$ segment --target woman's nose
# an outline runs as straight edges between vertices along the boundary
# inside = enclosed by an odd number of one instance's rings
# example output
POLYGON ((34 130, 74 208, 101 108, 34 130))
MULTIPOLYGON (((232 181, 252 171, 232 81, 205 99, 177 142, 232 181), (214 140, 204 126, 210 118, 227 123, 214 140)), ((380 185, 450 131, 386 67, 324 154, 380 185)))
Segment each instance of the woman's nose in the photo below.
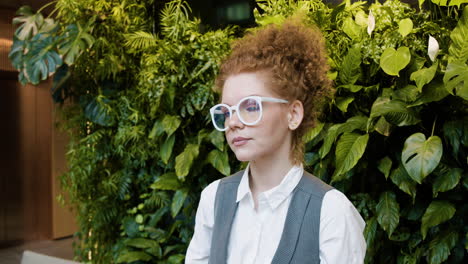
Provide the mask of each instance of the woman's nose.
POLYGON ((244 125, 239 118, 238 113, 234 111, 233 110, 232 115, 228 120, 228 124, 230 130, 231 129, 242 128, 244 125))

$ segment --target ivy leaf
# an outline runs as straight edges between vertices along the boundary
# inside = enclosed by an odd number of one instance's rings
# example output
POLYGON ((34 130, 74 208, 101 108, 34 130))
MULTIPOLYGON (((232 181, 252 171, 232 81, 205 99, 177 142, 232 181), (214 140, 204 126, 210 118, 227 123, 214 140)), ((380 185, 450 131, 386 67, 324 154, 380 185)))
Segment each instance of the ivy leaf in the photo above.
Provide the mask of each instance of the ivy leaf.
POLYGON ((369 134, 362 135, 355 133, 344 133, 340 138, 337 144, 335 153, 336 157, 336 169, 334 174, 332 177, 332 182, 339 181, 339 176, 347 172, 353 168, 361 158, 365 151, 369 137, 369 134))
POLYGON ((450 35, 451 41, 449 48, 449 53, 450 57, 449 62, 455 61, 464 62, 468 61, 468 6, 465 6, 462 15, 458 21, 457 25, 452 31, 450 35))
POLYGON ((398 188, 412 197, 414 203, 416 195, 416 182, 411 179, 406 171, 403 166, 399 166, 399 167, 393 170, 390 176, 390 177, 392 181, 398 188))
POLYGON ((336 139, 339 133, 339 129, 341 126, 341 124, 336 124, 332 126, 326 131, 326 135, 327 134, 324 140, 324 142, 322 146, 319 150, 320 158, 322 159, 327 155, 336 139))
POLYGON ((76 60, 84 51, 92 46, 94 42, 94 38, 88 32, 90 23, 92 23, 92 19, 88 25, 83 28, 80 24, 71 24, 66 27, 63 34, 60 38, 61 42, 58 48, 59 48, 60 53, 64 58, 65 63, 69 65, 73 65, 76 60))
POLYGON ((371 119, 381 116, 384 116, 387 121, 398 126, 404 126, 413 125, 419 123, 420 121, 415 111, 407 107, 405 103, 399 100, 392 100, 388 97, 380 97, 375 100, 372 106, 370 116, 371 119))
POLYGON ((192 164, 193 160, 198 156, 199 152, 199 146, 194 144, 188 144, 185 148, 183 152, 176 157, 176 163, 175 168, 176 174, 178 178, 183 180, 188 174, 192 164))
POLYGON ((380 65, 384 72, 392 76, 399 76, 399 72, 407 66, 411 60, 411 56, 409 48, 404 46, 397 49, 396 51, 394 48, 387 48, 383 53, 380 60, 380 65))
POLYGON ((225 138, 224 133, 221 132, 217 130, 214 130, 210 133, 209 137, 211 142, 215 147, 221 151, 224 151, 225 142, 225 138))
POLYGON ((133 238, 129 239, 124 242, 127 246, 131 246, 137 248, 145 249, 146 248, 150 248, 157 247, 160 245, 155 241, 150 239, 140 238, 133 238))
POLYGON ((230 175, 230 167, 228 157, 229 159, 227 152, 223 152, 217 149, 215 149, 210 152, 207 157, 207 161, 215 168, 224 175, 226 175, 226 176, 230 175))
POLYGON ((427 234, 427 230, 432 227, 436 226, 452 218, 456 211, 455 207, 452 203, 445 201, 432 201, 426 210, 422 218, 421 231, 424 240, 427 234))
POLYGON ((399 213, 400 208, 398 203, 397 203, 395 194, 390 191, 382 193, 380 197, 379 202, 376 207, 377 213, 377 220, 380 225, 387 233, 389 237, 390 237, 397 226, 398 226, 400 214, 399 213))
POLYGON ((463 171, 462 169, 458 168, 449 168, 451 169, 444 170, 441 172, 437 173, 437 176, 432 186, 433 192, 433 197, 437 197, 438 192, 443 192, 448 191, 456 187, 458 184, 461 178, 463 171))
POLYGON ((468 100, 468 66, 463 62, 456 61, 448 64, 446 70, 445 74, 443 78, 443 81, 446 86, 447 91, 451 94, 454 94, 454 89, 456 95, 461 97, 466 100, 468 100))
POLYGON ((177 116, 165 115, 162 121, 162 125, 165 132, 166 132, 168 136, 172 135, 172 133, 174 133, 180 125, 181 121, 179 117, 177 116))
POLYGON ((339 79, 342 84, 353 85, 359 79, 360 75, 361 68, 360 67, 362 59, 361 58, 361 51, 359 47, 353 46, 355 47, 350 48, 346 56, 344 57, 341 68, 339 72, 339 79))
POLYGON ((418 88, 419 92, 423 92, 422 91, 423 86, 431 82, 435 75, 437 71, 438 65, 438 63, 434 63, 430 68, 423 68, 411 74, 410 79, 411 81, 415 81, 418 88))
POLYGON ((413 29, 413 23, 411 19, 407 18, 402 20, 399 22, 399 27, 398 31, 402 36, 403 37, 408 36, 406 35, 410 34, 413 29))
POLYGON ((450 252, 455 246, 458 240, 458 234, 453 231, 449 231, 437 235, 429 244, 429 251, 426 259, 427 259, 428 263, 434 264, 438 264, 442 263, 448 259, 450 252))
POLYGON ((337 97, 336 100, 336 105, 342 112, 346 113, 347 111, 347 109, 350 103, 354 101, 354 97, 337 97))
POLYGON ((387 156, 383 158, 378 162, 378 166, 377 167, 379 171, 383 173, 386 179, 387 179, 390 174, 390 172, 392 165, 392 160, 387 156))
POLYGON ((177 176, 174 172, 170 172, 162 175, 158 177, 150 187, 151 189, 156 190, 154 189, 163 190, 173 190, 175 191, 181 188, 182 184, 179 180, 177 176))
POLYGON ((436 136, 432 136, 426 140, 425 134, 420 133, 415 133, 406 139, 402 153, 402 161, 404 166, 410 177, 418 183, 421 184, 422 180, 434 170, 439 163, 442 156, 443 149, 441 139, 436 136))
POLYGON ((171 206, 171 214, 173 218, 175 218, 179 212, 183 205, 188 194, 188 191, 183 189, 184 190, 178 190, 175 192, 171 206))
POLYGON ((149 261, 152 259, 151 255, 148 254, 142 251, 127 251, 120 255, 119 256, 116 262, 117 263, 121 263, 126 262, 124 263, 129 263, 137 261, 149 261))
POLYGON ((160 150, 160 154, 162 161, 166 164, 167 164, 171 156, 175 141, 175 134, 173 134, 167 138, 161 145, 160 150))

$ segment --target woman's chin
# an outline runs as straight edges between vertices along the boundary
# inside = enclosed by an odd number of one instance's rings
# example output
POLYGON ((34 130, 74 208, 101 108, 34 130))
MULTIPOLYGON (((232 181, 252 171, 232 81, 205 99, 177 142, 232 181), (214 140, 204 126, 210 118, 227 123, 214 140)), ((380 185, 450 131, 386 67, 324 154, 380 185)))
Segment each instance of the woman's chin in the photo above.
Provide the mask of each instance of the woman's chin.
POLYGON ((250 162, 253 158, 254 157, 250 154, 249 153, 235 152, 236 157, 239 161, 244 162, 250 162))

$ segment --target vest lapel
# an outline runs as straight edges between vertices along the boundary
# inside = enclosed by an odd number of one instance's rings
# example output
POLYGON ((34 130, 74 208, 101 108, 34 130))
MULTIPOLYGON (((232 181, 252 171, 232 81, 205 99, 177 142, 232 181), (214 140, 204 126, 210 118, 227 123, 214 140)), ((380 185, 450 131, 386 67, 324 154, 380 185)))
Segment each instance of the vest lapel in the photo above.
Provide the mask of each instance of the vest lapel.
MULTIPOLYGON (((272 261, 272 264, 285 264, 290 262, 295 251, 304 217, 310 198, 309 194, 302 192, 298 192, 296 187, 289 207, 285 222, 284 228, 277 251, 276 252, 272 261)), ((298 185, 304 184, 305 177, 304 175, 298 185)))
POLYGON ((209 264, 219 264, 226 263, 227 261, 228 252, 227 252, 230 236, 232 224, 237 210, 238 204, 236 201, 237 191, 238 186, 243 173, 242 171, 232 176, 221 180, 217 191, 215 203, 215 222, 212 237, 209 264))

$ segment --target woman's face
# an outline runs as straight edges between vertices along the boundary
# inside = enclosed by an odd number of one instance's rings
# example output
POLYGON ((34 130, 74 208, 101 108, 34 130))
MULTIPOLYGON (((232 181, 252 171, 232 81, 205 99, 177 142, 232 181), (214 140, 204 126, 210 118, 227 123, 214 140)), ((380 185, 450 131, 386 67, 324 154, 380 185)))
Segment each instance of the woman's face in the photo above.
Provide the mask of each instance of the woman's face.
MULTIPOLYGON (((288 158, 291 147, 291 132, 288 128, 288 104, 269 102, 262 102, 263 110, 263 116, 259 123, 252 126, 244 125, 239 119, 236 113, 233 114, 227 123, 229 127, 225 132, 226 138, 230 147, 239 161, 250 161, 271 160, 277 158, 288 158)), ((264 97, 272 97, 281 99, 270 90, 265 84, 263 75, 256 73, 242 73, 228 77, 223 86, 222 103, 232 106, 236 104, 245 97, 254 95, 264 97)))

